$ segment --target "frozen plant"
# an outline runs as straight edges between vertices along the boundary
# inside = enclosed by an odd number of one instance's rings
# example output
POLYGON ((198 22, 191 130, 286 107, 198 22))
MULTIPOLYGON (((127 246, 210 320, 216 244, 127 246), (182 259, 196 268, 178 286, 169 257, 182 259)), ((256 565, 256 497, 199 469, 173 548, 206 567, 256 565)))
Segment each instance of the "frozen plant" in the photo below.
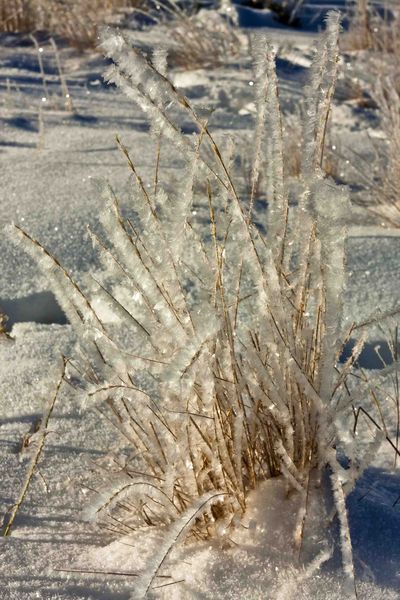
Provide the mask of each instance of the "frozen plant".
MULTIPOLYGON (((338 372, 336 366, 344 336, 341 324, 348 194, 322 171, 326 125, 338 70, 338 13, 329 14, 326 32, 317 45, 306 94, 303 156, 298 205, 289 207, 283 160, 283 142, 274 50, 262 35, 256 43, 256 116, 250 198, 240 200, 234 182, 234 144, 229 144, 225 153, 219 148, 207 124, 169 80, 158 57, 154 64, 126 42, 121 33, 105 33, 102 48, 112 63, 105 77, 141 107, 152 125, 152 133, 185 161, 181 183, 166 187, 157 171, 153 186, 145 185, 123 143, 118 142, 135 180, 131 214, 128 218, 112 190, 106 188, 107 204, 101 220, 105 235, 90 233, 109 277, 93 280, 98 303, 100 297, 114 314, 114 323, 104 322, 93 301, 40 244, 17 226, 18 236, 47 273, 51 273, 57 298, 80 338, 81 368, 87 383, 87 398, 103 407, 126 441, 118 464, 85 512, 121 535, 148 525, 165 532, 164 553, 187 532, 200 540, 230 529, 245 510, 248 494, 261 480, 281 476, 287 481, 288 493, 298 494, 302 501, 293 540, 298 548, 302 543, 311 484, 329 466, 332 491, 340 523, 342 554, 350 590, 355 588, 345 496, 361 469, 343 469, 334 450, 340 442, 336 425, 338 417, 348 415, 349 405, 345 382, 361 345, 356 346, 351 357, 338 372), (268 163, 262 179, 268 204, 262 216, 254 211, 264 157, 268 163), (179 126, 180 115, 191 119, 199 131, 194 137, 183 134, 179 126), (206 226, 193 217, 193 202, 209 214, 206 226)), ((146 595, 163 560, 158 553, 138 587, 146 595)))
MULTIPOLYGON (((185 70, 215 67, 222 65, 238 55, 243 42, 236 33, 234 28, 224 13, 201 11, 199 14, 189 15, 182 13, 178 13, 171 22, 166 25, 167 34, 171 42, 168 55, 170 63, 174 66, 185 70)), ((228 2, 231 13, 226 14, 236 14, 235 10, 228 2)))
POLYGON ((400 50, 399 39, 399 31, 400 21, 398 8, 396 2, 386 3, 383 8, 370 0, 354 0, 353 5, 348 7, 348 27, 346 32, 342 35, 341 47, 344 51, 348 52, 368 50, 373 53, 379 53, 387 59, 387 55, 393 54, 397 58, 400 50))
POLYGON ((160 26, 161 35, 167 40, 168 52, 168 62, 174 67, 186 70, 216 67, 222 65, 239 54, 243 41, 234 28, 237 23, 237 12, 231 0, 222 0, 219 4, 218 10, 208 10, 196 2, 181 3, 176 0, 146 0, 133 9, 133 14, 142 15, 160 26))
MULTIPOLYGON (((24 502, 34 475, 38 467, 39 462, 45 446, 49 422, 53 412, 55 404, 59 395, 60 389, 64 379, 66 362, 63 358, 62 372, 55 391, 51 399, 47 404, 42 416, 38 423, 38 428, 33 434, 34 440, 33 445, 33 452, 30 458, 28 468, 22 485, 15 503, 12 507, 7 515, 5 516, 0 535, 5 536, 11 535, 11 531, 16 517, 24 502)), ((22 449, 26 447, 25 444, 29 445, 33 442, 28 435, 23 441, 22 449)))
POLYGON ((354 160, 355 168, 370 194, 370 198, 359 201, 368 211, 382 219, 385 225, 400 228, 400 200, 399 193, 400 171, 400 90, 398 86, 398 71, 389 68, 389 73, 385 76, 378 75, 370 91, 373 100, 378 108, 384 137, 383 143, 375 149, 372 173, 371 175, 371 164, 360 156, 354 160))

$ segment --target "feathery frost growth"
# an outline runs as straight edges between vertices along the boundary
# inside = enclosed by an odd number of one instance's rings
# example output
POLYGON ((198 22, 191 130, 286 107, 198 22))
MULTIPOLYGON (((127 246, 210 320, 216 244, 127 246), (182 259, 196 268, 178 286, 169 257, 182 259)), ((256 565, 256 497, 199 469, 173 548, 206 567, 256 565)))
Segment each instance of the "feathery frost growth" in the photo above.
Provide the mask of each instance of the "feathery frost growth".
MULTIPOLYGON (((302 544, 311 474, 330 467, 333 495, 339 517, 345 570, 352 585, 353 571, 344 489, 355 470, 343 470, 333 449, 340 443, 335 420, 350 408, 345 382, 360 349, 357 345, 350 360, 337 372, 336 363, 345 335, 341 327, 345 250, 345 218, 348 213, 348 192, 327 178, 322 168, 325 130, 338 69, 338 14, 329 14, 327 28, 316 49, 308 87, 301 185, 297 206, 289 206, 284 171, 281 119, 274 50, 264 37, 257 39, 257 105, 251 197, 239 199, 234 180, 234 144, 221 152, 206 123, 162 71, 126 42, 122 34, 106 32, 101 46, 112 63, 105 77, 141 107, 151 122, 153 135, 166 139, 186 163, 181 184, 170 192, 157 177, 153 188, 144 184, 123 144, 119 142, 134 177, 133 216, 127 219, 112 189, 106 189, 107 205, 101 219, 105 236, 91 235, 114 285, 96 281, 96 292, 118 316, 119 325, 104 323, 80 288, 48 253, 22 230, 16 229, 25 246, 53 276, 59 301, 80 337, 89 400, 102 403, 132 450, 132 457, 125 456, 86 514, 88 518, 96 518, 123 533, 148 525, 170 528, 168 539, 180 537, 180 526, 201 540, 235 525, 235 515, 244 513, 248 493, 264 478, 285 477, 288 488, 303 499, 294 538, 298 547, 302 544), (268 204, 262 218, 253 209, 265 156, 268 168, 262 179, 268 204), (194 200, 207 208, 209 219, 207 228, 192 217, 194 200), (195 137, 181 133, 179 118, 191 119, 199 131, 195 137)), ((143 594, 149 589, 154 575, 147 579, 143 594)))

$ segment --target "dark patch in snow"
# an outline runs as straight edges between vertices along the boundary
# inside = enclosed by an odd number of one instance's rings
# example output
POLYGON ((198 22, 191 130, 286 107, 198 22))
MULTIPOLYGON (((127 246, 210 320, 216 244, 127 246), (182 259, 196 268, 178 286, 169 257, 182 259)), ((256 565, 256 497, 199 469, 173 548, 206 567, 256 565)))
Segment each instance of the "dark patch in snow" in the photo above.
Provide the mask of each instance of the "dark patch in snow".
MULTIPOLYGON (((352 104, 351 109, 354 117, 356 117, 368 124, 369 127, 379 128, 381 121, 381 117, 377 111, 377 107, 371 98, 370 102, 374 104, 373 106, 367 106, 369 107, 353 105, 352 104)), ((362 124, 358 123, 357 126, 358 130, 363 128, 362 124)), ((351 129, 356 131, 356 126, 351 129)))
MULTIPOLYGON (((6 89, 6 83, 8 78, 12 84, 12 85, 16 85, 25 87, 30 85, 31 86, 38 86, 36 85, 42 86, 42 80, 40 77, 36 77, 23 75, 16 75, 13 73, 12 77, 8 77, 2 76, 0 77, 0 81, 3 88, 6 89)), ((47 85, 50 86, 55 82, 46 81, 47 85)))
MULTIPOLYGON (((66 584, 65 590, 75 597, 76 594, 79 599, 85 600, 87 597, 87 600, 110 600, 110 592, 108 591, 94 590, 90 588, 99 583, 99 580, 103 582, 107 575, 97 575, 97 578, 91 579, 86 578, 87 584, 76 585, 66 584)), ((113 589, 112 596, 112 600, 129 600, 133 596, 128 592, 118 592, 113 589)))
POLYGON ((280 23, 275 19, 273 12, 267 9, 261 10, 243 6, 236 6, 238 16, 239 26, 245 28, 258 28, 262 27, 285 28, 287 27, 280 23))
MULTIPOLYGON (((115 84, 106 82, 103 78, 102 72, 98 73, 92 73, 87 77, 86 81, 86 85, 90 87, 91 89, 96 88, 108 91, 115 89, 115 84)), ((109 61, 105 60, 106 65, 109 61)), ((104 69, 104 64, 103 67, 104 69)))
POLYGON ((86 115, 75 113, 71 116, 71 121, 77 122, 80 125, 91 125, 98 122, 98 118, 92 115, 86 115))
POLYGON ((37 144, 35 143, 25 143, 21 142, 0 140, 0 147, 24 148, 37 148, 37 144))
POLYGON ((368 468, 354 490, 349 496, 347 501, 356 572, 361 579, 371 580, 379 585, 392 588, 400 592, 400 500, 396 503, 400 495, 400 475, 398 471, 393 473, 376 468, 368 468))
MULTIPOLYGON (((357 368, 370 369, 383 369, 393 363, 394 359, 392 350, 387 340, 378 340, 374 341, 366 342, 354 366, 357 368)), ((356 340, 351 339, 345 344, 338 362, 343 363, 350 358, 353 350, 356 344, 356 340)), ((400 344, 398 349, 400 351, 400 344)))
MULTIPOLYGON (((24 53, 16 54, 12 53, 3 60, 2 68, 15 69, 19 69, 36 73, 40 75, 40 67, 36 53, 24 53)), ((55 64, 46 59, 45 54, 42 58, 46 76, 53 75, 58 75, 58 70, 55 64)))
POLYGON ((108 152, 117 150, 117 146, 116 145, 112 146, 103 147, 89 148, 82 150, 82 152, 86 154, 89 153, 108 152))
POLYGON ((181 130, 183 134, 190 135, 194 133, 197 134, 199 133, 199 128, 195 123, 191 123, 190 122, 186 123, 183 123, 181 127, 181 130))
POLYGON ((33 322, 45 324, 58 324, 63 325, 68 323, 66 316, 60 307, 53 293, 47 291, 32 294, 26 297, 14 299, 0 299, 0 311, 4 313, 8 316, 7 326, 11 329, 14 324, 18 322, 33 322))
POLYGON ((1 46, 14 48, 15 47, 32 47, 33 43, 31 39, 25 34, 9 32, 0 32, 0 42, 1 46))
MULTIPOLYGON (((43 80, 39 77, 34 77, 23 75, 16 75, 13 73, 11 77, 4 77, 0 76, 0 89, 6 90, 7 86, 7 81, 8 79, 13 89, 17 88, 19 94, 24 96, 27 100, 30 95, 34 98, 42 98, 44 93, 43 84, 43 80)), ((59 79, 51 81, 46 79, 46 84, 49 91, 49 99, 50 101, 59 95, 60 87, 59 79)), ((70 88, 77 86, 72 82, 68 84, 70 88)))
POLYGON ((340 10, 343 12, 347 9, 346 0, 335 0, 334 2, 327 0, 305 0, 291 18, 291 13, 283 9, 281 2, 269 0, 262 0, 258 2, 251 0, 234 0, 239 18, 239 26, 246 28, 253 28, 266 27, 288 31, 295 29, 305 32, 317 32, 322 31, 327 12, 332 8, 340 10))
POLYGON ((16 117, 5 119, 5 123, 10 126, 25 130, 25 131, 36 132, 38 131, 37 121, 36 116, 34 120, 30 118, 22 116, 16 116, 16 117))
POLYGON ((189 99, 198 99, 203 97, 207 95, 207 89, 205 85, 197 84, 199 85, 194 85, 187 87, 185 87, 185 96, 189 99))
POLYGON ((116 117, 109 117, 103 116, 99 118, 93 115, 79 113, 75 113, 67 117, 67 119, 71 125, 75 125, 79 127, 100 128, 104 127, 105 122, 109 127, 114 126, 120 131, 125 130, 132 130, 146 133, 149 131, 150 127, 148 123, 142 120, 132 118, 116 117))
POLYGON ((290 75, 301 76, 308 73, 308 67, 294 63, 287 59, 278 57, 276 59, 276 65, 278 76, 286 76, 290 75))
POLYGON ((104 450, 98 450, 94 448, 88 448, 81 446, 63 445, 59 445, 47 443, 47 447, 49 451, 54 452, 55 455, 61 457, 63 454, 72 455, 70 454, 81 455, 88 453, 90 453, 93 455, 100 456, 104 456, 104 450))
POLYGON ((6 418, 1 418, 1 425, 23 423, 31 423, 41 418, 42 415, 38 412, 36 413, 32 413, 24 415, 20 415, 6 418))

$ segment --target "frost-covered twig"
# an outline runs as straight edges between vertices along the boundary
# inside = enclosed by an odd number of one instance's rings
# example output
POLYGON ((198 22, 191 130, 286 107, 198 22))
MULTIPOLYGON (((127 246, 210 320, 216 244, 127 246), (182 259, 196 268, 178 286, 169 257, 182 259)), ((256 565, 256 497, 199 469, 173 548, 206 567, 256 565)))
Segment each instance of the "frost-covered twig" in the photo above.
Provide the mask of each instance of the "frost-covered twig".
POLYGON ((46 437, 48 433, 48 424, 52 414, 64 378, 66 365, 66 361, 63 357, 63 363, 61 373, 55 392, 42 417, 39 429, 35 435, 37 440, 37 445, 29 465, 26 476, 17 499, 11 511, 10 515, 6 518, 6 523, 3 525, 2 536, 9 536, 16 517, 23 503, 33 477, 38 465, 45 445, 46 437))
POLYGON ((224 493, 218 492, 211 492, 200 497, 195 504, 188 509, 181 517, 172 524, 165 533, 164 538, 160 543, 160 545, 147 568, 145 573, 141 575, 134 592, 131 596, 131 600, 142 600, 146 597, 156 577, 171 551, 178 542, 188 530, 195 519, 200 517, 214 503, 218 502, 224 495, 224 493))

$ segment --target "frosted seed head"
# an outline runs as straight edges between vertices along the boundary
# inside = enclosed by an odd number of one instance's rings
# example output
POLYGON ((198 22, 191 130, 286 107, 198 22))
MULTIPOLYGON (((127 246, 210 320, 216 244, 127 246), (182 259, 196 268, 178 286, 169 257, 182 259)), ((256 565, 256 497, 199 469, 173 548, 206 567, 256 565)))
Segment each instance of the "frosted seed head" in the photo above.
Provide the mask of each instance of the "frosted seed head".
POLYGON ((114 31, 109 27, 102 29, 100 36, 101 43, 100 46, 103 52, 106 56, 110 58, 116 55, 121 53, 125 45, 123 37, 115 31, 114 31))

